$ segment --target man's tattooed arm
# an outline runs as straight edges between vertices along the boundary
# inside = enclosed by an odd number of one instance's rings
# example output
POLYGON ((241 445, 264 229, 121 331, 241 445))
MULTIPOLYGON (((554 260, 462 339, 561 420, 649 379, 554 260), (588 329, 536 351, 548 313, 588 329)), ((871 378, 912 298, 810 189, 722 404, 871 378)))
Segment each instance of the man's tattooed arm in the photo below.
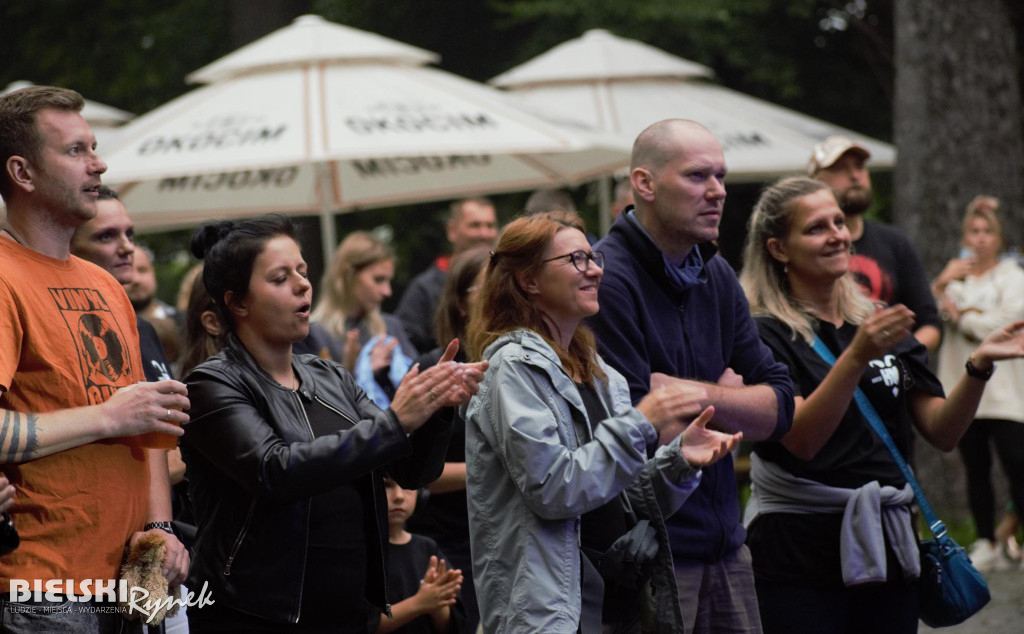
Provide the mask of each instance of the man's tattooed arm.
POLYGON ((1 410, 3 422, 0 428, 0 464, 21 463, 41 456, 36 454, 38 449, 37 428, 38 415, 29 413, 23 413, 7 410, 1 410))

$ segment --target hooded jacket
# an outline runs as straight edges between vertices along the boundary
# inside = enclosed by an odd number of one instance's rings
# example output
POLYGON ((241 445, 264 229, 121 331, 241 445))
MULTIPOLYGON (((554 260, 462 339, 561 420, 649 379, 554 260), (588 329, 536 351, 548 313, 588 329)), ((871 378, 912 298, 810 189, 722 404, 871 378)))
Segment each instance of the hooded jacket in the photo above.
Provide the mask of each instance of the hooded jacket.
POLYGON ((650 610, 659 632, 683 632, 667 536, 662 517, 675 511, 696 487, 700 477, 681 456, 679 440, 660 448, 650 461, 645 451, 656 443, 657 433, 644 416, 630 404, 627 384, 617 372, 598 359, 607 380, 595 379, 596 393, 611 416, 600 423, 581 445, 573 420, 587 421, 587 412, 577 386, 562 367, 554 350, 533 331, 513 331, 502 336, 486 349, 483 357, 491 362, 483 384, 466 409, 467 492, 474 571, 483 626, 485 632, 577 632, 582 616, 580 516, 605 504, 626 488, 637 517, 651 519, 659 535, 658 564, 650 584, 655 592, 650 610))
MULTIPOLYGON (((684 285, 667 275, 665 259, 628 208, 619 216, 608 235, 594 247, 605 252, 606 265, 599 292, 601 311, 587 321, 594 331, 602 356, 626 377, 634 403, 650 391, 650 375, 656 372, 715 384, 728 367, 743 377, 745 385, 765 384, 772 388, 777 398, 777 422, 771 440, 779 439, 791 428, 794 409, 794 391, 786 366, 776 361, 768 347, 761 340, 735 273, 710 242, 696 246, 705 264, 698 280, 684 285)), ((675 559, 713 563, 735 552, 747 538, 739 516, 740 506, 732 458, 728 456, 705 469, 700 486, 679 512, 667 519, 675 559)))

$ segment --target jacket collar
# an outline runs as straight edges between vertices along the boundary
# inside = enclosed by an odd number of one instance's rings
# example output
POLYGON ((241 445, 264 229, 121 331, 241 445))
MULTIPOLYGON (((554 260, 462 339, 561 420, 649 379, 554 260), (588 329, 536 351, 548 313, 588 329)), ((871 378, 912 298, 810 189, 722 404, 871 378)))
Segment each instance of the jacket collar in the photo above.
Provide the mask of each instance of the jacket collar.
MULTIPOLYGON (((229 355, 251 372, 255 377, 269 388, 290 391, 271 377, 256 361, 238 338, 233 334, 228 337, 224 352, 229 355)), ((312 398, 316 392, 316 387, 311 374, 304 364, 298 362, 297 356, 293 354, 292 367, 299 378, 300 384, 299 393, 308 398, 312 398)))
POLYGON ((560 361, 556 352, 539 334, 530 330, 516 330, 505 333, 500 336, 485 349, 483 358, 490 358, 502 348, 511 344, 517 345, 528 354, 533 353, 541 355, 544 359, 553 364, 560 365, 560 361))
MULTIPOLYGON (((631 217, 629 212, 633 211, 634 206, 629 206, 622 211, 610 230, 609 236, 624 242, 629 253, 638 261, 641 266, 662 288, 680 291, 679 285, 666 274, 664 256, 635 217, 631 217)), ((696 245, 706 267, 718 250, 717 246, 710 241, 696 245)))
MULTIPOLYGON (((503 334, 485 349, 483 357, 490 360, 501 348, 511 345, 518 346, 523 353, 525 360, 530 361, 529 355, 535 354, 545 361, 532 364, 546 373, 567 402, 586 417, 586 409, 575 383, 562 367, 561 362, 553 348, 538 334, 530 330, 517 330, 503 334)), ((629 403, 629 394, 624 382, 621 391, 613 393, 611 382, 601 380, 595 377, 595 387, 610 415, 614 415, 615 409, 618 403, 629 403)), ((615 372, 599 355, 597 361, 602 370, 608 375, 615 372)))

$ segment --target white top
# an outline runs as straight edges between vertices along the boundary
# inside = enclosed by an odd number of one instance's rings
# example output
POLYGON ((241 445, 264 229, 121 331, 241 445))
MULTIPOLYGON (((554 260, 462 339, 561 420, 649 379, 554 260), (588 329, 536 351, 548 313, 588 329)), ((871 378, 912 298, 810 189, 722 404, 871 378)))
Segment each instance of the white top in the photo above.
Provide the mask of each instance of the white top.
MULTIPOLYGON (((948 393, 964 373, 964 364, 983 338, 992 332, 1018 320, 1024 320, 1024 270, 1011 257, 979 276, 969 276, 962 281, 949 282, 945 292, 962 313, 958 322, 945 321, 943 341, 938 356, 938 376, 948 393), (976 311, 964 313, 968 308, 976 311)), ((1001 419, 1024 422, 1024 359, 997 362, 997 368, 987 385, 975 418, 1001 419)))

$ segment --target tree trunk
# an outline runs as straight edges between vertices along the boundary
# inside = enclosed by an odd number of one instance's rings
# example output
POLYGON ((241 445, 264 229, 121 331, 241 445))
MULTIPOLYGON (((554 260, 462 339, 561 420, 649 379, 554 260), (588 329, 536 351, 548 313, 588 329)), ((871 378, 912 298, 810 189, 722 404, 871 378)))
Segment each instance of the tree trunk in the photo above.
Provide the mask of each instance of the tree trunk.
MULTIPOLYGON (((894 137, 899 152, 894 189, 894 218, 914 242, 930 275, 934 276, 959 249, 963 214, 967 203, 977 194, 992 194, 1002 201, 1004 233, 1008 245, 1020 246, 1024 224, 1024 145, 1018 51, 1008 3, 1020 0, 895 0, 895 87, 894 137)), ((955 523, 968 517, 962 467, 957 454, 941 455, 922 440, 917 443, 917 469, 937 511, 955 523)))

